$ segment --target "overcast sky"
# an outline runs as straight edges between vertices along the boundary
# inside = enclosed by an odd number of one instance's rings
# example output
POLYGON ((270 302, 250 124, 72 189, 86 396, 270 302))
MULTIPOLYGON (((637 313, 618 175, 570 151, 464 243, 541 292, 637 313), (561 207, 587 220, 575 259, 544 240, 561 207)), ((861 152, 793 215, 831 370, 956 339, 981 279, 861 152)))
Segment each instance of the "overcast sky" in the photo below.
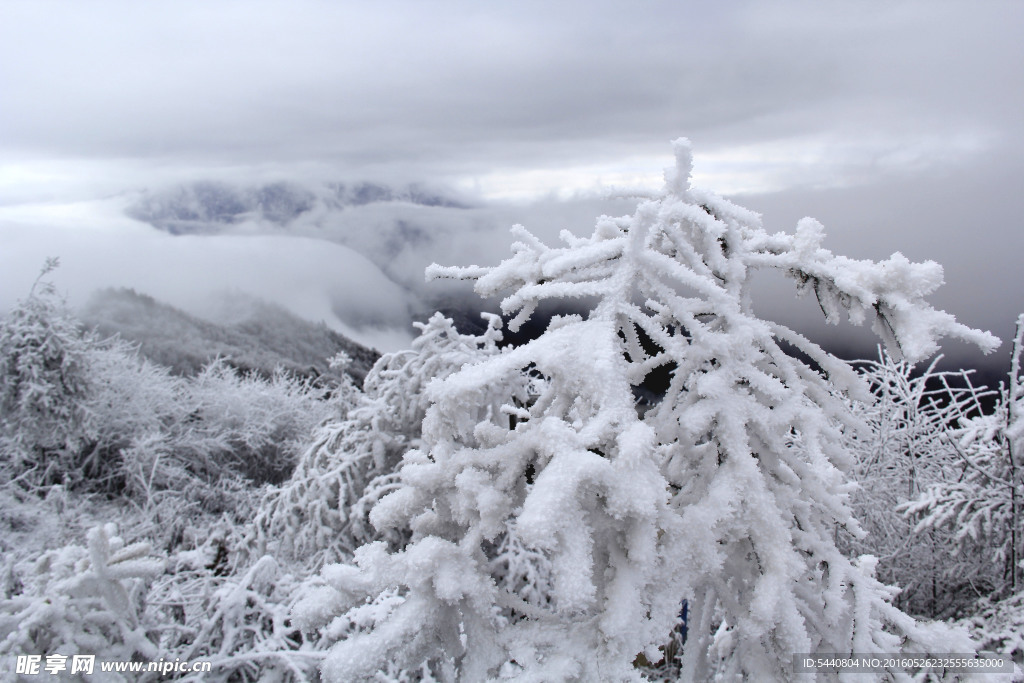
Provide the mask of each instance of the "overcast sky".
POLYGON ((441 183, 493 202, 577 197, 607 185, 659 187, 662 170, 671 163, 669 140, 686 135, 695 147, 695 181, 762 213, 769 229, 791 229, 803 214, 820 218, 829 236, 825 246, 852 256, 883 258, 898 249, 914 260, 933 258, 945 264, 948 284, 937 301, 966 321, 1008 336, 1015 313, 1024 309, 1022 261, 1024 224, 1024 2, 893 2, 479 2, 258 2, 1 1, 0 6, 0 233, 45 206, 74 216, 77 201, 196 179, 360 178, 441 183))

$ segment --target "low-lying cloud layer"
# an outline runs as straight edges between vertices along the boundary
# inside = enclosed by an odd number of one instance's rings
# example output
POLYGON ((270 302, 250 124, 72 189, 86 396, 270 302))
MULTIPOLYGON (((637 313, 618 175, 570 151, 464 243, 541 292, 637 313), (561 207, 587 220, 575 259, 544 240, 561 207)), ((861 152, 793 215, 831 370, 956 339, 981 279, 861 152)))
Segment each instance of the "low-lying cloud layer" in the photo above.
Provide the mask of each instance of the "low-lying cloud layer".
POLYGON ((110 203, 77 208, 79 212, 91 212, 98 229, 78 218, 53 216, 47 221, 2 221, 4 247, 0 252, 0 272, 4 273, 3 305, 5 309, 26 293, 47 256, 59 256, 62 265, 51 277, 73 306, 82 305, 97 288, 128 287, 200 315, 217 317, 220 295, 237 290, 276 303, 308 319, 325 322, 360 342, 388 350, 407 343, 412 301, 407 292, 380 271, 368 258, 343 245, 292 235, 256 234, 172 235, 133 220, 111 214, 110 203))

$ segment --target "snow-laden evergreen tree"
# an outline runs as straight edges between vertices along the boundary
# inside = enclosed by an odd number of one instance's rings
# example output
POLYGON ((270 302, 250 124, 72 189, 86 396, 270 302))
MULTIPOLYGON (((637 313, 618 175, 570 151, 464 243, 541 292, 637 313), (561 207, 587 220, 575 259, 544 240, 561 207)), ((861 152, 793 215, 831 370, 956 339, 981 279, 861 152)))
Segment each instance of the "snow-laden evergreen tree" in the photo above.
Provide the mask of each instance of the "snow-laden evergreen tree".
POLYGON ((971 649, 965 634, 919 624, 889 604, 893 591, 872 578, 873 558, 849 559, 834 546, 836 523, 858 532, 848 504, 851 457, 844 443, 857 424, 844 399, 850 393, 868 399, 868 390, 850 368, 790 328, 758 318, 751 309, 751 274, 758 270, 779 270, 816 295, 829 321, 871 322, 892 352, 914 361, 935 352, 939 337, 954 336, 992 350, 997 339, 965 327, 924 300, 943 280, 936 263, 913 264, 899 254, 879 263, 847 259, 823 249, 821 224, 804 218, 794 234, 767 234, 755 214, 689 185, 689 144, 680 140, 663 197, 641 202, 632 217, 599 219, 590 238, 563 233, 564 247, 549 247, 519 226, 513 256, 496 267, 431 268, 430 275, 473 279, 481 296, 505 295, 501 309, 520 327, 542 302, 567 298, 587 307, 587 314, 557 317, 539 339, 482 360, 430 386, 421 445, 404 456, 398 489, 379 501, 369 518, 381 530, 409 530, 409 541, 398 550, 376 541, 356 550, 353 565, 330 565, 321 572, 325 586, 298 606, 301 623, 348 635, 331 649, 321 668, 326 681, 373 679, 386 665, 428 670, 444 680, 640 680, 638 654, 655 663, 675 629, 684 600, 689 618, 680 679, 789 680, 794 653, 956 652, 971 649), (660 403, 640 415, 632 393, 652 371, 669 367, 672 382, 660 403), (508 568, 533 576, 534 590, 521 593, 508 568))

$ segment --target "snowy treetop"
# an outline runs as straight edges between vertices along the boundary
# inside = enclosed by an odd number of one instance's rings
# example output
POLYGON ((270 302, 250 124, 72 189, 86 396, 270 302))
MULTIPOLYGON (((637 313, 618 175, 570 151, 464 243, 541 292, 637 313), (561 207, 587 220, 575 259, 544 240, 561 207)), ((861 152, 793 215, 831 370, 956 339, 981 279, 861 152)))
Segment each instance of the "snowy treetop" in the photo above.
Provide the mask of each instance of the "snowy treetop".
POLYGON ((692 159, 689 142, 681 138, 674 143, 676 166, 666 172, 666 186, 661 198, 641 202, 632 218, 600 217, 590 238, 579 238, 564 230, 560 236, 565 247, 548 247, 522 226, 514 226, 513 256, 495 267, 442 267, 435 264, 427 270, 427 278, 448 277, 476 280, 475 290, 483 296, 507 294, 501 304, 503 312, 516 315, 508 325, 514 331, 532 315, 541 300, 617 296, 620 306, 637 302, 631 287, 642 280, 652 289, 668 294, 694 317, 700 317, 705 301, 723 303, 738 295, 745 314, 750 314, 749 273, 760 268, 781 271, 796 281, 800 294, 813 293, 829 323, 838 324, 844 311, 852 324, 870 322, 893 356, 915 362, 936 353, 941 337, 953 337, 976 345, 987 354, 999 346, 998 338, 958 323, 952 315, 932 307, 925 298, 943 284, 943 267, 932 261, 914 263, 898 252, 880 262, 839 257, 823 247, 824 227, 811 217, 800 220, 793 234, 765 232, 758 215, 705 190, 689 186, 692 159), (673 278, 685 287, 666 283, 673 278))

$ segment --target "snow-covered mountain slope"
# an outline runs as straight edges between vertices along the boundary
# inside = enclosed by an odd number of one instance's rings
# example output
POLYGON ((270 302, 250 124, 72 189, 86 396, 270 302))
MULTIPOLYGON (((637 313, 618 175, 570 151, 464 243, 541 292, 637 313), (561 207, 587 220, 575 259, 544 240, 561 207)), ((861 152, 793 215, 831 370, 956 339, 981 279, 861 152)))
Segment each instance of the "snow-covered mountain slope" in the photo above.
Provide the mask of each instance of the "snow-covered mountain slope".
POLYGON ((142 355, 181 374, 193 375, 213 359, 220 357, 234 367, 270 375, 277 367, 304 377, 334 376, 339 373, 329 367, 328 359, 343 351, 352 359, 346 370, 359 384, 380 354, 356 343, 322 324, 311 323, 292 314, 283 308, 239 293, 224 296, 219 303, 222 310, 216 321, 202 319, 130 289, 106 289, 95 293, 79 313, 83 323, 103 337, 118 336, 138 345, 142 355))

